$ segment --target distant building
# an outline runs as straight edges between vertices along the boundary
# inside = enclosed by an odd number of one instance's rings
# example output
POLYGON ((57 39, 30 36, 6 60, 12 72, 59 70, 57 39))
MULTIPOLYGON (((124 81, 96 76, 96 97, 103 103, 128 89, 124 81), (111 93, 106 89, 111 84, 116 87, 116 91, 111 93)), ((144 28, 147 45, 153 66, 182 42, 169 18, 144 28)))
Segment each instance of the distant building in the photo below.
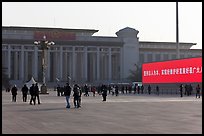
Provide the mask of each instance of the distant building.
MULTIPOLYGON (((116 32, 117 37, 92 36, 99 30, 87 29, 72 29, 52 28, 30 27, 12 27, 2 26, 2 65, 7 68, 7 73, 10 79, 15 81, 24 82, 29 80, 33 76, 35 80, 42 82, 42 63, 41 58, 42 52, 34 43, 35 40, 41 40, 45 34, 47 39, 55 42, 55 45, 50 48, 47 53, 48 62, 47 67, 46 82, 56 82, 56 78, 60 79, 60 81, 67 81, 68 74, 70 76, 72 81, 76 81, 78 83, 89 82, 87 83, 114 82, 118 81, 123 82, 129 81, 126 79, 130 74, 129 70, 135 69, 135 64, 141 67, 142 64, 148 62, 160 61, 176 59, 176 42, 151 42, 139 41, 137 35, 140 31, 127 27, 116 32)), ((202 56, 202 49, 189 49, 197 43, 180 43, 180 57, 185 58, 202 56)))

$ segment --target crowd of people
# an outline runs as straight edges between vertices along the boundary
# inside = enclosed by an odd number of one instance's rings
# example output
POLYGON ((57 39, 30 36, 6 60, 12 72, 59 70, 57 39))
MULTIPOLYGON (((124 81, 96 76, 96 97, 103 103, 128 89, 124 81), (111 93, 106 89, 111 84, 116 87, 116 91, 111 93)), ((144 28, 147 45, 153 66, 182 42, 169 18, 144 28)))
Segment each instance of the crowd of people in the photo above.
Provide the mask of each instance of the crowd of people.
MULTIPOLYGON (((180 84, 180 91, 179 89, 180 93, 180 97, 183 97, 183 94, 188 96, 191 95, 192 95, 193 88, 191 84, 187 85, 186 83, 185 87, 183 84, 180 84)), ((200 98, 200 94, 201 92, 200 91, 201 89, 199 84, 197 84, 197 86, 195 88, 196 94, 196 98, 200 98)))
MULTIPOLYGON (((73 95, 73 103, 75 108, 80 108, 81 106, 81 97, 84 92, 84 94, 85 98, 86 97, 90 96, 89 93, 92 92, 94 98, 96 95, 96 93, 102 96, 102 101, 106 101, 106 98, 108 94, 113 96, 117 96, 120 94, 132 94, 130 93, 137 94, 143 94, 144 92, 144 85, 140 86, 136 84, 134 86, 128 85, 120 85, 120 86, 116 84, 112 85, 108 85, 102 84, 97 86, 93 85, 94 86, 89 86, 86 84, 80 86, 79 84, 75 84, 72 86, 68 83, 65 84, 67 85, 60 87, 60 85, 57 86, 57 96, 65 96, 66 102, 66 108, 70 108, 70 97, 72 93, 73 95)), ((26 83, 21 89, 23 102, 27 102, 27 96, 29 92, 30 94, 30 99, 29 104, 31 105, 36 104, 36 98, 39 105, 40 104, 42 103, 40 101, 38 83, 34 84, 33 83, 31 87, 27 87, 26 83)), ((193 89, 192 85, 190 84, 186 85, 180 84, 179 89, 180 93, 180 97, 183 97, 183 94, 188 96, 192 95, 193 89)), ((17 86, 15 85, 14 85, 11 90, 12 98, 12 102, 16 102, 16 98, 18 90, 17 86)), ((200 98, 201 89, 199 83, 195 88, 195 90, 196 98, 200 98)), ((150 96, 152 89, 152 88, 149 84, 147 87, 147 92, 150 96)), ((158 95, 160 94, 158 85, 155 86, 156 94, 158 95)), ((10 88, 6 88, 6 92, 10 92, 10 88)))
MULTIPOLYGON (((35 106, 36 102, 36 97, 38 101, 38 104, 40 104, 40 100, 39 93, 38 83, 34 84, 32 84, 32 85, 29 89, 26 84, 21 88, 23 102, 27 102, 27 98, 28 92, 29 92, 31 96, 30 101, 30 105, 34 104, 35 106)), ((17 86, 15 85, 14 85, 11 90, 12 98, 12 102, 16 102, 16 98, 18 90, 17 86)))

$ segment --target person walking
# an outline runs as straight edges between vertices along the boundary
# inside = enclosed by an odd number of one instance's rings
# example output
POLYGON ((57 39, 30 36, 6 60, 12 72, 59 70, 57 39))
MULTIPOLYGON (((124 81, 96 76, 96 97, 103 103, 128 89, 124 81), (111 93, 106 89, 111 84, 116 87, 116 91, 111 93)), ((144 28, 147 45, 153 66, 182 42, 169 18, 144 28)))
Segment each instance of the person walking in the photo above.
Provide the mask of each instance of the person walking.
POLYGON ((133 93, 132 92, 132 88, 131 85, 128 86, 129 94, 133 93))
POLYGON ((193 88, 191 84, 190 85, 189 95, 191 95, 193 90, 193 88))
POLYGON ((140 94, 140 88, 139 84, 137 88, 138 94, 140 94))
POLYGON ((79 92, 79 88, 77 84, 75 84, 73 90, 74 104, 75 108, 79 108, 80 107, 79 104, 79 96, 80 96, 79 92))
POLYGON ((125 88, 123 84, 121 88, 121 93, 124 94, 124 90, 125 88))
POLYGON ((23 98, 23 102, 26 102, 27 100, 28 86, 27 88, 26 84, 22 87, 21 91, 22 91, 23 98))
POLYGON ((134 87, 134 94, 136 94, 137 90, 137 86, 139 85, 135 84, 134 87))
POLYGON ((199 83, 196 87, 196 99, 197 97, 200 98, 200 88, 199 83))
POLYGON ((16 102, 16 97, 18 89, 17 89, 16 85, 14 85, 11 90, 12 96, 12 102, 16 102))
POLYGON ((111 85, 109 83, 108 87, 109 95, 111 92, 111 85))
POLYGON ((117 84, 115 87, 115 95, 118 96, 119 94, 119 88, 117 84))
POLYGON ((81 103, 82 99, 81 98, 82 94, 82 90, 80 86, 78 84, 79 97, 78 99, 79 103, 78 101, 79 105, 78 107, 81 107, 81 103))
POLYGON ((183 97, 183 89, 184 87, 182 83, 180 86, 180 97, 183 97))
POLYGON ((188 85, 187 84, 183 87, 185 88, 184 95, 186 95, 188 90, 188 85))
POLYGON ((111 93, 112 91, 112 96, 114 96, 115 92, 115 86, 113 84, 111 91, 112 89, 111 93))
POLYGON ((96 88, 97 87, 93 86, 91 88, 93 95, 94 98, 95 96, 96 88))
POLYGON ((106 101, 107 91, 107 87, 104 85, 101 86, 101 87, 103 100, 101 101, 106 101))
POLYGON ((68 82, 67 84, 66 82, 66 86, 64 88, 64 95, 66 99, 66 104, 67 102, 66 107, 66 108, 70 108, 70 102, 69 102, 71 91, 71 87, 68 82))
POLYGON ((33 83, 29 90, 30 92, 31 97, 30 100, 30 105, 32 105, 32 101, 35 106, 35 96, 34 87, 35 87, 33 83))
POLYGON ((9 85, 6 89, 6 92, 10 92, 10 87, 9 85))
POLYGON ((38 83, 36 83, 34 87, 35 98, 35 100, 37 96, 38 104, 42 104, 40 102, 39 94, 39 90, 38 83))
POLYGON ((159 95, 159 86, 157 84, 156 89, 157 95, 159 95))
POLYGON ((85 84, 84 89, 85 93, 84 96, 89 96, 89 92, 88 94, 89 90, 89 86, 88 88, 87 84, 85 84))
POLYGON ((151 86, 149 84, 148 89, 149 96, 151 93, 151 86))
POLYGON ((144 86, 142 84, 141 88, 141 92, 143 95, 144 86))
POLYGON ((127 95, 128 90, 128 86, 126 84, 125 89, 127 95))
POLYGON ((61 88, 59 84, 58 83, 57 90, 57 96, 60 96, 60 92, 61 88))

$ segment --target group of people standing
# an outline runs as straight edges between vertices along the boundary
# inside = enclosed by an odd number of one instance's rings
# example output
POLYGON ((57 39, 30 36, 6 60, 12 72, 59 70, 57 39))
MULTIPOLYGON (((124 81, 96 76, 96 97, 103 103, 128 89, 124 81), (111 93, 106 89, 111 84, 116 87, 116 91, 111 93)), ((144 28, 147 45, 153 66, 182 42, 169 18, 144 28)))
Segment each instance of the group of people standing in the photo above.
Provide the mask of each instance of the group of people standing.
MULTIPOLYGON (((183 94, 184 88, 185 90, 184 94, 188 96, 191 95, 191 94, 193 90, 193 88, 190 83, 190 85, 185 85, 185 86, 182 84, 180 84, 180 91, 179 89, 180 93, 180 97, 183 97, 183 94)), ((198 83, 195 89, 196 89, 196 98, 200 98, 200 89, 201 89, 199 84, 198 83)))
MULTIPOLYGON (((29 92, 31 96, 30 101, 30 105, 34 104, 35 106, 36 102, 36 97, 38 101, 38 104, 42 104, 40 103, 39 90, 38 83, 34 84, 32 84, 32 85, 29 89, 26 84, 21 88, 22 94, 22 96, 23 102, 27 102, 27 98, 28 92, 29 92)), ((11 90, 12 96, 12 102, 16 102, 16 98, 18 90, 17 86, 15 85, 14 85, 11 90)))
POLYGON ((74 100, 73 98, 74 107, 77 108, 81 107, 81 99, 82 91, 79 85, 77 84, 74 85, 72 90, 71 85, 70 87, 69 83, 66 83, 66 86, 64 86, 63 90, 65 98, 66 98, 66 104, 67 102, 66 107, 66 108, 70 108, 71 107, 70 104, 70 100, 71 92, 73 89, 73 94, 74 100))
MULTIPOLYGON (((86 83, 85 85, 80 87, 78 84, 74 84, 74 85, 72 88, 69 83, 66 83, 66 86, 59 88, 62 90, 63 94, 64 97, 65 95, 66 101, 66 108, 70 108, 70 97, 72 93, 71 93, 73 90, 73 99, 74 107, 77 108, 81 107, 81 98, 83 90, 84 92, 84 96, 89 96, 88 91, 89 93, 89 89, 93 92, 93 96, 95 96, 95 92, 98 91, 98 95, 102 95, 102 101, 106 101, 107 93, 109 90, 109 94, 112 90, 112 95, 114 95, 114 93, 117 97, 119 93, 119 88, 116 84, 115 86, 105 85, 103 84, 97 87, 93 86, 89 88, 86 83)), ((37 99, 38 104, 41 104, 40 100, 39 93, 38 83, 34 83, 29 89, 26 84, 21 88, 23 98, 23 102, 26 102, 28 93, 29 91, 31 96, 29 104, 31 105, 36 104, 36 97, 37 99)), ((191 95, 192 90, 193 92, 193 87, 190 85, 192 84, 184 86, 183 84, 180 84, 180 97, 184 97, 183 96, 183 92, 185 88, 185 92, 184 94, 189 95, 191 95)), ((16 85, 14 85, 11 90, 12 96, 12 102, 16 102, 16 98, 18 89, 16 85)), ((133 87, 134 93, 138 92, 139 95, 141 89, 141 93, 143 93, 144 88, 143 84, 141 87, 135 85, 134 89, 133 87)), ((200 91, 201 89, 199 84, 198 83, 195 89, 196 91, 196 98, 200 98, 200 91)), ((122 86, 121 89, 121 93, 124 93, 124 90, 129 90, 129 93, 131 93, 132 89, 125 89, 129 87, 126 87, 122 86)), ((148 94, 151 94, 151 87, 152 86, 148 85, 147 90, 148 90, 148 94)), ((159 96, 159 87, 157 84, 156 88, 156 92, 159 96)))
POLYGON ((36 102, 36 98, 37 96, 38 104, 42 104, 40 102, 39 94, 39 90, 38 83, 34 84, 32 84, 32 85, 29 90, 30 90, 31 99, 30 100, 30 105, 32 105, 32 101, 35 106, 36 102))

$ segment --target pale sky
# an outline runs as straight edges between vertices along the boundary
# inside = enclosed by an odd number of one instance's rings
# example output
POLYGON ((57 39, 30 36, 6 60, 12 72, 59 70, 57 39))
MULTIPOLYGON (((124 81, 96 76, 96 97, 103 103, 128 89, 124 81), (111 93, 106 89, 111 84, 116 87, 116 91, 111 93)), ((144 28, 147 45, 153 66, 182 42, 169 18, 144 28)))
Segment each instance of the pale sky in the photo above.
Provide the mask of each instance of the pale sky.
MULTIPOLYGON (((2 26, 17 26, 48 27, 52 27, 72 29, 91 29, 100 30, 93 36, 116 36, 116 32, 126 27, 130 27, 135 29, 139 31, 138 38, 139 36, 139 41, 169 42, 176 42, 176 2, 2 2, 2 26)), ((178 2, 179 8, 179 42, 185 42, 196 43, 198 44, 192 48, 202 49, 202 2, 178 2)))

